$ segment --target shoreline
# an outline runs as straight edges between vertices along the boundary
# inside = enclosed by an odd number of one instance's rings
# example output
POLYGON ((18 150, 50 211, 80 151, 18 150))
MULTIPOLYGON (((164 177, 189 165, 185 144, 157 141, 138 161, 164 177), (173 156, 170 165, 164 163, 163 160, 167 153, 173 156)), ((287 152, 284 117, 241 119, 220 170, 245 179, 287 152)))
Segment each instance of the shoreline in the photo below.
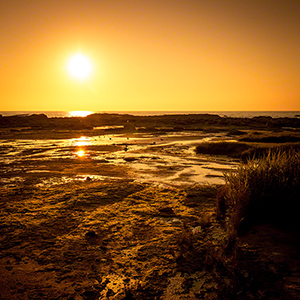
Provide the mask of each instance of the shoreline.
POLYGON ((29 139, 19 140, 13 139, 0 142, 0 150, 3 155, 0 159, 0 164, 2 168, 2 174, 0 174, 0 182, 6 186, 22 185, 22 182, 29 182, 33 179, 39 186, 43 182, 51 182, 53 176, 55 182, 70 180, 79 180, 83 176, 93 178, 125 177, 135 180, 139 180, 147 182, 159 182, 160 184, 189 185, 199 182, 222 183, 222 172, 235 167, 237 163, 225 158, 214 158, 196 155, 195 150, 196 145, 208 140, 215 141, 233 139, 220 134, 202 134, 196 133, 190 134, 185 132, 173 133, 155 133, 140 134, 130 133, 90 136, 78 136, 78 138, 50 140, 46 139, 39 140, 36 134, 41 132, 37 131, 29 139), (37 178, 41 182, 36 182, 37 178))

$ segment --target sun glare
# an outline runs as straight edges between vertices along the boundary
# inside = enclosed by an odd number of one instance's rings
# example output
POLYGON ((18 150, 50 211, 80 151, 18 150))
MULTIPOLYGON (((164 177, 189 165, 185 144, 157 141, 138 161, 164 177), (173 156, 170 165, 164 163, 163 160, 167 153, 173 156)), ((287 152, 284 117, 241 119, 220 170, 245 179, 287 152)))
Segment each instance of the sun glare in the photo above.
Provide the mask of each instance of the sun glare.
POLYGON ((82 80, 86 79, 91 76, 92 68, 92 64, 89 58, 85 56, 80 53, 77 53, 72 56, 69 60, 67 64, 67 68, 70 75, 80 80, 82 80))

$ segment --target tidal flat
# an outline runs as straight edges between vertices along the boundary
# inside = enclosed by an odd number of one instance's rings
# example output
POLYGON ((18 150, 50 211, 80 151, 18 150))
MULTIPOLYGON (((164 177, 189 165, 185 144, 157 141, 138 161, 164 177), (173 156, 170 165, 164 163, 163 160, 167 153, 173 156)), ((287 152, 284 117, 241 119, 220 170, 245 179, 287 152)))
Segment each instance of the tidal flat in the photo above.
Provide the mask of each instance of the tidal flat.
POLYGON ((0 118, 0 185, 1 224, 0 281, 0 299, 298 299, 300 295, 299 271, 300 267, 299 251, 300 247, 299 235, 297 231, 262 222, 254 225, 231 245, 227 225, 217 217, 216 201, 220 189, 225 183, 223 174, 234 172, 247 156, 274 147, 292 147, 299 151, 300 125, 298 119, 279 120, 270 118, 246 119, 226 118, 210 115, 143 117, 104 114, 82 118, 50 118, 39 116, 0 118), (223 145, 221 150, 208 151, 208 143, 216 149, 220 143, 230 143, 231 148, 225 153, 223 145), (236 145, 243 153, 234 152, 231 145, 236 145), (238 147, 242 142, 250 147, 238 147), (205 144, 205 153, 199 146, 205 144))

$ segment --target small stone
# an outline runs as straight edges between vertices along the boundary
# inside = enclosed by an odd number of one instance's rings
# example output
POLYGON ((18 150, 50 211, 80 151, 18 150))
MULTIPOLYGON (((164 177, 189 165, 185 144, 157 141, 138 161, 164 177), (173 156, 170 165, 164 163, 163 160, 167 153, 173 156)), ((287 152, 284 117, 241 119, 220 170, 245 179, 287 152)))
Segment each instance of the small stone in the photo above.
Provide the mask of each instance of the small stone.
POLYGON ((200 233, 202 229, 201 226, 197 226, 193 228, 192 233, 195 234, 200 233))
POLYGON ((128 162, 132 162, 137 160, 137 158, 133 157, 125 157, 124 160, 128 162))
POLYGON ((91 230, 92 231, 88 231, 85 235, 86 237, 90 237, 94 238, 97 237, 97 233, 95 231, 91 230))
POLYGON ((172 224, 176 226, 177 225, 178 226, 182 224, 182 221, 181 220, 177 218, 173 218, 171 222, 172 222, 172 224))

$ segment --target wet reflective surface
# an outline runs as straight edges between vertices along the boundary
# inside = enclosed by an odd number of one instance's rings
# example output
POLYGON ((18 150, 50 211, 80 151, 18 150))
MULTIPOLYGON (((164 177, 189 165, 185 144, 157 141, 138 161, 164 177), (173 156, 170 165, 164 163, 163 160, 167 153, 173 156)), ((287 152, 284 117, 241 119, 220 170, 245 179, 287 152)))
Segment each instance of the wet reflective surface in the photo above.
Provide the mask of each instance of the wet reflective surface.
POLYGON ((125 134, 105 135, 89 137, 83 136, 71 139, 49 140, 0 140, 0 164, 1 168, 0 185, 7 187, 17 187, 21 185, 32 184, 38 187, 46 187, 78 180, 97 180, 125 178, 143 182, 150 182, 169 185, 176 185, 200 183, 223 184, 223 173, 236 167, 239 162, 223 157, 216 157, 200 155, 196 155, 194 151, 196 145, 203 142, 213 140, 222 140, 226 138, 221 134, 209 134, 178 132, 180 133, 157 134, 125 134))

